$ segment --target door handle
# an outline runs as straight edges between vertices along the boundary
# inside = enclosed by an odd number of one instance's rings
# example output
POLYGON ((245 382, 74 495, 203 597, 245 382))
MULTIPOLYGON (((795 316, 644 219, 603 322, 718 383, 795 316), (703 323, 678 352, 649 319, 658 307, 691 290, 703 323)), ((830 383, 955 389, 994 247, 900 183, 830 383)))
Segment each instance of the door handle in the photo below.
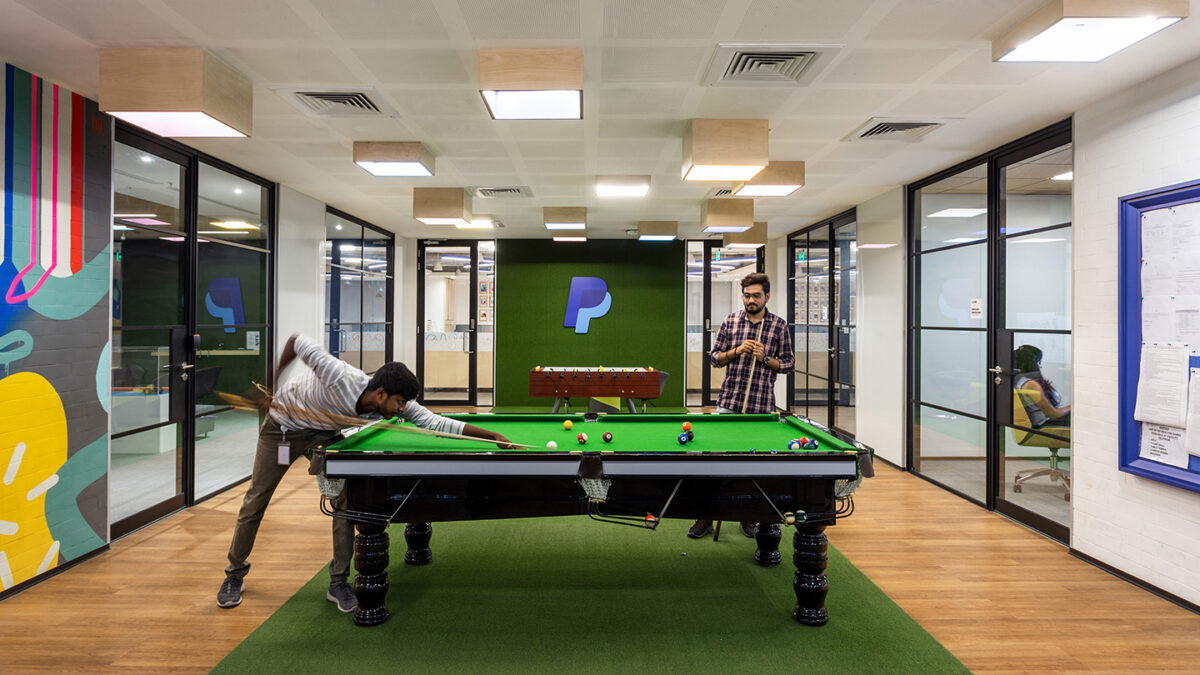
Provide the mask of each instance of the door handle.
POLYGON ((184 363, 177 366, 182 370, 187 370, 195 368, 195 364, 184 363))
POLYGON ((1000 374, 1004 373, 1004 369, 998 366, 997 366, 987 369, 988 371, 996 374, 1000 374))

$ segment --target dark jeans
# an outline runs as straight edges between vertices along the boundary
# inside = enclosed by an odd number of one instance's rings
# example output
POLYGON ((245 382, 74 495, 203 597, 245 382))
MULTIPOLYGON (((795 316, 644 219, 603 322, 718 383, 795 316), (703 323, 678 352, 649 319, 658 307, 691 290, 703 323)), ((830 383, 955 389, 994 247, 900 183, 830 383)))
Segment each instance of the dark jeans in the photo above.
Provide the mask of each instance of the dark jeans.
MULTIPOLYGON (((252 550, 258 529, 271 497, 290 465, 316 447, 329 443, 341 437, 341 431, 315 430, 304 430, 283 432, 278 423, 268 416, 260 428, 251 480, 238 515, 228 555, 229 564, 226 569, 226 574, 240 579, 246 575, 251 565, 247 559, 252 550), (287 466, 278 462, 278 446, 285 438, 290 444, 290 455, 287 466)), ((347 581, 353 548, 354 528, 346 519, 332 518, 333 558, 329 568, 332 583, 347 581)), ((335 506, 343 507, 343 496, 334 500, 335 506)))

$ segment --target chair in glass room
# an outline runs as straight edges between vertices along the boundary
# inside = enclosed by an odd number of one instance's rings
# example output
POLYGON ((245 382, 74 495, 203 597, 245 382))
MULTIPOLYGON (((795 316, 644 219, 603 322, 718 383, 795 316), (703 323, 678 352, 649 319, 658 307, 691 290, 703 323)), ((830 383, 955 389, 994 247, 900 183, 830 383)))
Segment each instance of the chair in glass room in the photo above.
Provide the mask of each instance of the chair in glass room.
POLYGON ((1070 427, 1043 427, 1041 431, 1061 438, 1044 435, 1015 427, 1033 428, 1023 398, 1036 403, 1042 394, 1034 391, 1013 389, 1013 420, 1014 428, 1010 428, 1015 444, 1025 447, 1046 448, 1049 453, 1049 467, 1022 470, 1015 473, 1012 489, 1014 493, 1021 493, 1024 482, 1045 476, 1052 482, 1061 482, 1066 489, 1063 499, 1070 500, 1070 474, 1059 468, 1060 462, 1059 452, 1063 449, 1069 449, 1071 431, 1070 427))

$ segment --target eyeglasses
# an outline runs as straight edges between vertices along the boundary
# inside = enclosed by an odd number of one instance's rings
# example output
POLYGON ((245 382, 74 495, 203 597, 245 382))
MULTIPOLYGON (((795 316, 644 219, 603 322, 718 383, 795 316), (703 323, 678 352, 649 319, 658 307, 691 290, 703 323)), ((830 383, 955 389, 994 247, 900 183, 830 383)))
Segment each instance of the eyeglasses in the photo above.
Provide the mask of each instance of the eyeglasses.
POLYGON ((760 299, 764 297, 764 293, 756 293, 752 294, 748 293, 743 293, 743 299, 754 300, 760 299))

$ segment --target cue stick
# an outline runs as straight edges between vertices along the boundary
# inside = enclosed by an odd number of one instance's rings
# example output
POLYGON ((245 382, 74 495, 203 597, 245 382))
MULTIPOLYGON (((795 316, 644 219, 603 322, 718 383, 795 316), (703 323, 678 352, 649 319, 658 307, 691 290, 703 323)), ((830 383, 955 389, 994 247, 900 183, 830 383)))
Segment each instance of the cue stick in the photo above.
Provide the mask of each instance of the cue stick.
MULTIPOLYGON (((379 420, 364 425, 365 420, 360 417, 341 415, 325 411, 305 409, 276 402, 271 394, 262 385, 256 385, 266 396, 267 408, 277 410, 290 417, 308 418, 321 422, 348 427, 377 426, 381 428, 453 439, 499 444, 505 443, 501 441, 420 428, 414 425, 405 425, 379 420)), ((266 411, 258 402, 248 398, 222 392, 217 392, 220 397, 234 407, 241 410, 266 411)), ((515 447, 528 449, 534 446, 507 441, 507 444, 515 447)))
MULTIPOLYGON (((753 380, 753 378, 757 361, 752 359, 751 367, 748 380, 747 387, 742 406, 741 411, 744 414, 746 410, 753 380)), ((760 324, 756 338, 756 342, 760 341, 762 331, 766 321, 766 314, 764 309, 764 316, 762 321, 760 324)), ((764 361, 766 357, 764 347, 764 361)))

